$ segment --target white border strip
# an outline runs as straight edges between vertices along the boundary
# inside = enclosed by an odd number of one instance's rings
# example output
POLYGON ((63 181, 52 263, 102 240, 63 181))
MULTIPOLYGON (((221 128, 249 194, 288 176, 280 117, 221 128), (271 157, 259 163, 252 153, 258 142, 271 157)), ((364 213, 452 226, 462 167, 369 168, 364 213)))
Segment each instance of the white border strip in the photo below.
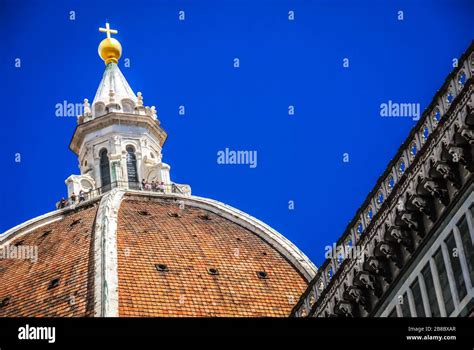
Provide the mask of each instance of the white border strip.
POLYGON ((118 281, 117 242, 117 221, 118 213, 123 196, 125 192, 122 190, 114 189, 102 196, 97 213, 94 230, 94 295, 94 313, 96 317, 119 317, 118 281))
POLYGON ((11 228, 0 235, 0 247, 15 239, 25 235, 30 232, 36 229, 56 221, 63 219, 65 215, 70 212, 75 212, 75 210, 82 207, 92 203, 100 197, 96 197, 82 203, 53 211, 47 213, 36 217, 29 220, 11 228))
POLYGON ((25 235, 34 230, 51 223, 63 219, 64 215, 63 215, 68 209, 63 209, 61 210, 56 210, 34 218, 29 220, 10 229, 6 231, 0 235, 0 246, 6 245, 15 239, 25 235))

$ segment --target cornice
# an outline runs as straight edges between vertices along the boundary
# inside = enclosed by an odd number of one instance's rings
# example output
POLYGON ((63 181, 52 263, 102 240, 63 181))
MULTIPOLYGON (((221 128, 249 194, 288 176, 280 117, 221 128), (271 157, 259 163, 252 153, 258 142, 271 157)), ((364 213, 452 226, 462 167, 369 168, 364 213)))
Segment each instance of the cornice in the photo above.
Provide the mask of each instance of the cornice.
MULTIPOLYGON (((406 196, 410 194, 415 197, 419 197, 418 192, 419 181, 430 181, 430 167, 432 162, 439 161, 446 150, 456 152, 456 131, 460 128, 466 128, 465 121, 468 113, 466 107, 473 94, 473 83, 472 74, 474 62, 474 42, 459 61, 459 67, 450 73, 443 86, 436 94, 431 104, 424 112, 422 117, 398 151, 396 156, 392 159, 383 175, 379 178, 376 185, 357 212, 355 216, 337 242, 337 246, 343 245, 350 238, 354 238, 353 242, 366 253, 372 253, 369 248, 374 239, 381 236, 383 228, 394 220, 394 209, 400 200, 408 203, 406 196), (420 135, 426 126, 431 127, 428 139, 423 144, 420 135), (387 180, 391 175, 397 178, 391 191, 387 191, 387 180), (433 112, 438 109, 442 112, 440 120, 436 125, 432 118, 433 112), (405 161, 406 169, 403 174, 397 174, 396 170, 401 160, 405 161), (456 86, 458 78, 462 71, 465 75, 466 81, 464 86, 456 86), (364 220, 369 207, 376 211, 371 221, 364 220), (409 151, 412 144, 416 144, 418 152, 415 156, 410 158, 409 151), (356 229, 361 222, 365 224, 363 234, 358 237, 356 229), (376 198, 380 192, 384 195, 384 202, 377 207, 376 198), (442 101, 448 94, 452 94, 453 99, 451 104, 442 101)), ((291 316, 308 315, 322 309, 330 296, 335 294, 341 281, 346 277, 348 271, 353 270, 356 263, 353 259, 346 259, 340 265, 332 259, 327 259, 320 268, 315 278, 292 311, 291 316), (333 277, 327 276, 329 270, 333 270, 333 277)), ((429 230, 433 228, 434 224, 430 224, 428 219, 429 230)), ((467 176, 471 176, 469 172, 463 172, 467 176)), ((454 201, 456 196, 452 195, 451 201, 454 201)), ((463 142, 470 143, 469 139, 463 142)), ((420 198, 416 198, 419 204, 420 198)))
POLYGON ((77 125, 71 140, 69 147, 76 155, 79 155, 80 149, 85 136, 90 133, 107 127, 113 125, 127 125, 138 126, 147 128, 150 132, 159 142, 160 147, 163 146, 167 138, 167 134, 160 126, 157 120, 148 115, 121 113, 112 112, 77 125))

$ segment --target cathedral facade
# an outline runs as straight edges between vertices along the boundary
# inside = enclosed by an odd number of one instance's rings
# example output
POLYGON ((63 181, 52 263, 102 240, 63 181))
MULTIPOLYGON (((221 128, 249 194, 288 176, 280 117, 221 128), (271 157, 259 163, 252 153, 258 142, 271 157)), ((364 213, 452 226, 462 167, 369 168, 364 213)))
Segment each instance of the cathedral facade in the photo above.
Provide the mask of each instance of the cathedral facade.
POLYGON ((453 317, 474 316, 474 97, 474 43, 471 43, 432 101, 371 192, 337 243, 333 253, 320 267, 315 277, 291 313, 292 317, 453 317), (348 250, 357 252, 349 257, 344 253, 348 250))

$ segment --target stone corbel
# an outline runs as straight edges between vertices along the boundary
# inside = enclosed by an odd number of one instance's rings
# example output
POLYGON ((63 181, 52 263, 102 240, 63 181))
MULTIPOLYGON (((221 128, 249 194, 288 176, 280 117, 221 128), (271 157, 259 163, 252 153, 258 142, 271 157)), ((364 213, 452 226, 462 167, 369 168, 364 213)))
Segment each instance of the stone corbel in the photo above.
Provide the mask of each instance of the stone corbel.
POLYGON ((387 284, 390 284, 392 280, 391 278, 391 274, 386 262, 381 259, 374 256, 370 256, 364 263, 364 268, 368 271, 383 278, 387 284))
POLYGON ((409 197, 410 202, 412 206, 416 208, 418 211, 427 216, 430 220, 434 222, 436 219, 435 210, 434 212, 433 206, 429 197, 416 194, 411 194, 409 197))
POLYGON ((474 129, 474 108, 468 103, 466 106, 466 116, 464 122, 464 123, 468 128, 473 129, 474 129))
POLYGON ((392 261, 397 268, 401 269, 402 265, 402 262, 398 252, 397 251, 394 246, 393 243, 387 242, 382 241, 377 244, 374 250, 374 253, 376 257, 380 257, 385 259, 388 261, 392 261))
POLYGON ((449 144, 447 147, 447 150, 452 159, 451 160, 455 163, 459 163, 465 166, 469 165, 468 164, 467 159, 467 155, 463 147, 457 146, 453 144, 449 144))
POLYGON ((373 293, 374 296, 378 298, 381 296, 381 289, 378 284, 377 281, 376 277, 374 275, 367 271, 359 271, 355 274, 354 279, 354 284, 359 287, 373 293))
POLYGON ((342 300, 337 302, 334 309, 334 313, 339 316, 346 317, 355 317, 354 309, 355 309, 354 305, 350 302, 348 301, 342 300))
POLYGON ((389 226, 385 232, 384 237, 387 241, 391 241, 401 245, 406 248, 408 252, 412 253, 414 248, 413 245, 413 241, 411 235, 405 230, 402 227, 393 225, 389 226))
POLYGON ((474 145, 474 130, 470 128, 466 127, 464 127, 460 129, 460 134, 470 145, 474 145))
POLYGON ((404 209, 400 210, 397 209, 395 222, 397 223, 395 224, 402 226, 411 231, 418 232, 420 231, 420 226, 418 218, 418 216, 415 212, 404 209))
POLYGON ((439 200, 443 205, 447 206, 449 203, 449 198, 447 189, 442 186, 439 182, 434 179, 430 178, 426 178, 421 181, 422 188, 433 197, 439 200))
POLYGON ((368 313, 370 308, 370 307, 368 299, 365 294, 363 290, 360 288, 355 286, 351 286, 344 292, 344 296, 349 300, 352 301, 356 304, 362 306, 368 313))
POLYGON ((445 180, 450 182, 457 190, 461 187, 461 183, 460 183, 458 178, 456 169, 449 163, 445 161, 439 160, 437 161, 436 161, 434 165, 435 169, 445 180))

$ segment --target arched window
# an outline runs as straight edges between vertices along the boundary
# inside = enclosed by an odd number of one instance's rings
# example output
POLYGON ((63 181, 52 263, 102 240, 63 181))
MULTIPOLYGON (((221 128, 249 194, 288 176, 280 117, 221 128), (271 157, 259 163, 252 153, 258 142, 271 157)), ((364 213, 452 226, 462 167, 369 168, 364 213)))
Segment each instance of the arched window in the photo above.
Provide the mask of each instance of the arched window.
POLYGON ((132 146, 128 146, 126 147, 127 155, 126 161, 127 165, 127 169, 128 177, 129 188, 135 189, 139 189, 139 180, 137 171, 136 158, 135 151, 133 147, 132 146))
POLYGON ((111 184, 110 169, 109 162, 108 153, 106 149, 102 149, 99 154, 100 160, 100 170, 101 182, 102 192, 105 192, 111 189, 111 184))

